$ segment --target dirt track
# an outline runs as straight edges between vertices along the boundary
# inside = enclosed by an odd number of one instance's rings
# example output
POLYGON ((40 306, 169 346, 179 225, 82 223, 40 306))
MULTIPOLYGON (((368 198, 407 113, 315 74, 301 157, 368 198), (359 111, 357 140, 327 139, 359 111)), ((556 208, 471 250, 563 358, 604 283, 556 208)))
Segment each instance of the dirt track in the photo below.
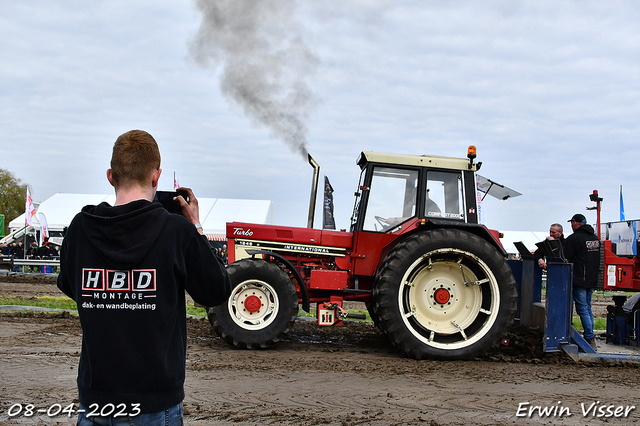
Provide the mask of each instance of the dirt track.
MULTIPOLYGON (((349 322, 342 328, 321 328, 311 321, 298 320, 289 338, 275 349, 266 351, 245 351, 233 349, 214 335, 207 321, 189 319, 189 331, 185 411, 187 424, 284 425, 449 425, 602 424, 640 424, 640 407, 637 397, 640 368, 634 365, 575 364, 562 354, 543 354, 540 350, 541 337, 522 330, 512 337, 513 347, 502 347, 486 360, 448 362, 438 361, 415 361, 401 357, 372 324, 349 322), (597 401, 605 405, 638 407, 629 411, 626 418, 597 418, 582 415, 581 403, 587 407, 597 401), (532 407, 566 407, 572 415, 541 417, 537 411, 531 416, 516 416, 517 411, 532 407)), ((67 314, 21 313, 0 313, 0 424, 74 424, 75 418, 19 415, 9 419, 7 412, 15 404, 34 404, 37 409, 48 409, 54 404, 68 405, 77 402, 75 384, 81 337, 78 318, 67 314)), ((7 284, 0 284, 0 294, 16 296, 20 293, 57 294, 53 284, 7 284)))

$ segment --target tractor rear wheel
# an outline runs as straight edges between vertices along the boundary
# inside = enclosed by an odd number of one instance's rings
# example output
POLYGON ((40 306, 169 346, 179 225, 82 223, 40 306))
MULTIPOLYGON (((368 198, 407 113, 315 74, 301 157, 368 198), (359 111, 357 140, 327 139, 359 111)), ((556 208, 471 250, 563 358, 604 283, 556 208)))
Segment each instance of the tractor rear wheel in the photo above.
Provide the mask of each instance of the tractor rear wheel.
POLYGON ((208 318, 215 332, 225 341, 240 348, 256 349, 270 347, 284 337, 295 321, 298 311, 298 297, 295 286, 288 275, 274 263, 259 259, 244 259, 230 264, 227 268, 232 286, 232 291, 227 303, 214 307, 208 308, 208 318))
POLYGON ((515 279, 503 255, 489 242, 471 233, 456 229, 438 229, 414 235, 396 246, 386 257, 378 271, 373 290, 374 310, 379 320, 380 327, 400 351, 411 358, 466 359, 483 355, 498 343, 512 320, 516 305, 515 279))

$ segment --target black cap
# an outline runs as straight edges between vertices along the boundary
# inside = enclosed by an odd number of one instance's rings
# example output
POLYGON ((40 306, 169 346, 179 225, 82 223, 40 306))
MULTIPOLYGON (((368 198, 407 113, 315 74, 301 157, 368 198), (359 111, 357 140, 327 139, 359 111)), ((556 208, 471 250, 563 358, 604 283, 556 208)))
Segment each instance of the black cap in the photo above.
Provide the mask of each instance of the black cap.
POLYGON ((585 216, 581 214, 576 214, 567 222, 575 222, 582 223, 586 224, 587 222, 585 216))

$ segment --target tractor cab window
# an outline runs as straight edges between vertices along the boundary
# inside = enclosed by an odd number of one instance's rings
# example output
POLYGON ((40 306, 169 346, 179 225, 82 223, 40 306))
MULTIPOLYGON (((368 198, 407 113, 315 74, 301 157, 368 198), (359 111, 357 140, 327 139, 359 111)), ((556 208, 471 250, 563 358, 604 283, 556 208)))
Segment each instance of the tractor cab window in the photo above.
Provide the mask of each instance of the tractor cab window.
POLYGON ((376 167, 373 172, 363 229, 364 231, 385 232, 416 215, 416 197, 418 181, 418 171, 384 167, 376 167))
POLYGON ((463 188, 461 174, 453 172, 431 171, 427 172, 427 197, 425 207, 425 216, 433 218, 464 219, 463 188))

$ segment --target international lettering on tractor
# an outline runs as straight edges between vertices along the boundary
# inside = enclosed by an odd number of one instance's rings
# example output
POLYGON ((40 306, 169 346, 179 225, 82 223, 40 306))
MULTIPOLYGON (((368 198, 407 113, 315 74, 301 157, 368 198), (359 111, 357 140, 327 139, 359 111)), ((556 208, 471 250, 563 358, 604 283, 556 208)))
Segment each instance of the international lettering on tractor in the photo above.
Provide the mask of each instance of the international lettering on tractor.
MULTIPOLYGON (((303 228, 232 222, 227 224, 229 259, 228 271, 234 288, 227 304, 208 309, 208 317, 216 333, 229 343, 242 348, 267 348, 281 340, 295 322, 299 306, 309 313, 311 303, 316 303, 318 324, 322 326, 340 326, 349 315, 342 307, 344 301, 364 301, 375 324, 404 355, 413 358, 463 359, 481 356, 500 342, 514 315, 517 297, 514 277, 499 239, 499 233, 478 223, 478 186, 488 185, 487 194, 495 183, 475 175, 481 164, 475 162, 475 147, 470 147, 467 158, 390 154, 362 152, 356 163, 361 169, 349 231, 312 229, 319 170, 317 163, 309 156, 314 172, 308 228, 303 228)), ((500 186, 496 186, 501 199, 521 194, 500 186)))

